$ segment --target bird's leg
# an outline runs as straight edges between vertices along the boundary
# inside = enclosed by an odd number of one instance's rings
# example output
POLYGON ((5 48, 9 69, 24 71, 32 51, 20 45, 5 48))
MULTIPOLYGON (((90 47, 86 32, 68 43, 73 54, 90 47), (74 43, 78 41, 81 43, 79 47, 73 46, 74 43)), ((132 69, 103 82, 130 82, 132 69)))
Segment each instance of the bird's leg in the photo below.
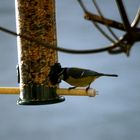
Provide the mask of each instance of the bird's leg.
POLYGON ((91 83, 87 86, 86 91, 86 92, 90 89, 90 85, 91 83))

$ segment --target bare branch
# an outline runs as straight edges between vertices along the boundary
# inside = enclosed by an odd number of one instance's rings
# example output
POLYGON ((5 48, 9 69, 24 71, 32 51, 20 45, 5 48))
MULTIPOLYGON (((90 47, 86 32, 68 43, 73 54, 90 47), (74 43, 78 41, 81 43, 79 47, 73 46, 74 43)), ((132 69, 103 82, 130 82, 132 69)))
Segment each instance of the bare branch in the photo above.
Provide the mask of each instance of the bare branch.
POLYGON ((126 11, 123 3, 122 0, 116 0, 116 2, 118 6, 119 11, 124 24, 126 30, 130 35, 131 33, 131 26, 129 22, 128 17, 126 13, 126 11))
MULTIPOLYGON (((98 29, 100 33, 110 41, 113 43, 115 43, 115 39, 114 41, 102 28, 98 25, 99 24, 94 21, 94 20, 90 21, 92 22, 94 26, 98 29)), ((79 3, 85 14, 89 12, 88 11, 85 6, 83 2, 81 1, 83 0, 78 0, 79 3)))
POLYGON ((59 47, 55 47, 48 42, 45 42, 42 40, 33 39, 33 38, 27 35, 18 34, 15 32, 8 29, 4 28, 0 26, 0 30, 6 33, 10 34, 14 36, 18 36, 26 40, 31 41, 39 45, 47 47, 50 49, 53 49, 64 53, 77 54, 91 54, 96 53, 107 52, 111 54, 115 54, 124 53, 128 55, 129 55, 130 51, 130 50, 135 42, 140 41, 140 28, 137 27, 138 24, 140 20, 140 8, 138 11, 131 25, 130 24, 123 4, 121 0, 116 1, 120 10, 120 14, 121 14, 124 25, 121 23, 104 17, 99 7, 95 1, 96 0, 93 0, 94 3, 97 10, 100 15, 101 16, 92 13, 88 11, 82 1, 83 0, 77 0, 85 13, 85 18, 91 21, 95 26, 106 38, 112 42, 112 44, 108 46, 100 48, 94 49, 90 49, 80 50, 70 49, 59 47), (109 30, 110 32, 110 27, 111 27, 124 31, 128 30, 127 31, 127 33, 119 39, 114 36, 112 30, 111 32, 117 41, 115 41, 97 24, 99 23, 105 25, 109 30))
POLYGON ((95 14, 88 12, 87 12, 85 16, 85 19, 95 21, 101 24, 107 25, 114 28, 124 31, 125 31, 124 25, 122 23, 106 18, 102 18, 99 16, 95 14))
POLYGON ((39 45, 47 47, 51 49, 57 50, 61 52, 73 54, 87 54, 98 53, 108 51, 110 49, 114 49, 112 48, 116 47, 116 45, 112 45, 102 48, 96 49, 82 50, 78 50, 68 49, 60 47, 55 47, 50 44, 49 43, 38 40, 36 40, 28 36, 23 35, 19 34, 18 34, 15 32, 8 29, 4 28, 0 26, 0 30, 6 33, 10 34, 14 36, 20 36, 20 37, 25 39, 29 41, 32 41, 39 45))
MULTIPOLYGON (((104 16, 99 7, 96 1, 97 0, 92 0, 93 3, 96 9, 101 17, 102 18, 104 19, 104 16)), ((112 29, 107 25, 106 26, 106 27, 108 30, 117 41, 119 40, 119 39, 112 29)))

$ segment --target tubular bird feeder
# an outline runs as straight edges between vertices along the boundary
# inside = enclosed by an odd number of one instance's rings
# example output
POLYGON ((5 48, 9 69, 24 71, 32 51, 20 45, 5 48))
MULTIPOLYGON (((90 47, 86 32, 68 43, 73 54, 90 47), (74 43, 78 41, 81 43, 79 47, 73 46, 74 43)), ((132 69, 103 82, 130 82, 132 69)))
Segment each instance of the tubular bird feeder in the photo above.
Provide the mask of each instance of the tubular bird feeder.
MULTIPOLYGON (((58 61, 57 51, 48 48, 40 45, 33 42, 20 37, 17 37, 18 51, 18 58, 20 86, 20 97, 18 101, 18 104, 25 105, 32 105, 49 104, 56 103, 64 101, 64 97, 57 95, 56 90, 58 86, 57 84, 53 85, 51 83, 49 78, 49 74, 52 66, 58 61)), ((55 0, 20 0, 15 0, 16 6, 16 17, 17 33, 24 35, 27 34, 35 40, 43 40, 44 42, 48 42, 54 47, 58 46, 57 45, 56 31, 55 8, 55 0)))

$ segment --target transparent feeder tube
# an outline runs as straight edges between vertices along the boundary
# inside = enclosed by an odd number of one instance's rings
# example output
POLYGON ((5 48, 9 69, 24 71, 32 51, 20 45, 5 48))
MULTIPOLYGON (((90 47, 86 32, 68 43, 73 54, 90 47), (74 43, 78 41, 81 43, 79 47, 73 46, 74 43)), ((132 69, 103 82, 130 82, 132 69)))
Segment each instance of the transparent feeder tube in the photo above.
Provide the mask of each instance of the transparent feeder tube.
MULTIPOLYGON (((42 46, 31 41, 29 41, 19 37, 17 37, 18 51, 18 59, 20 83, 20 97, 18 101, 18 104, 28 105, 43 104, 47 104, 60 102, 64 100, 64 98, 57 95, 56 93, 56 89, 59 85, 52 85, 49 78, 49 73, 51 68, 58 60, 57 51, 55 50, 50 49, 44 46, 42 46)), ((16 13, 16 17, 17 33, 22 35, 26 35, 31 37, 36 40, 41 40, 45 42, 47 42, 55 47, 57 46, 56 30, 55 9, 55 0, 31 0, 33 1, 25 0, 15 0, 16 13)))

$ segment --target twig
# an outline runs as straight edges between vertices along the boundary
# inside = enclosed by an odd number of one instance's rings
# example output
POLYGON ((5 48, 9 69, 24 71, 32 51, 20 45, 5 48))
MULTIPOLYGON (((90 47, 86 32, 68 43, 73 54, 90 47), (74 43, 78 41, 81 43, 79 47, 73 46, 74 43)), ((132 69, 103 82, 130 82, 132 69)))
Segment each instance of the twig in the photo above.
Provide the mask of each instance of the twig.
POLYGON ((6 33, 16 36, 20 36, 20 37, 25 39, 29 41, 32 41, 38 44, 39 45, 41 45, 47 47, 51 49, 57 50, 61 52, 73 54, 87 54, 98 53, 107 51, 116 47, 116 46, 115 44, 105 47, 97 49, 92 49, 86 50, 88 49, 82 50, 77 50, 69 49, 58 47, 54 47, 48 43, 42 42, 44 41, 36 40, 28 36, 18 34, 15 32, 8 29, 4 28, 0 26, 0 30, 6 33))
POLYGON ((129 22, 128 17, 126 13, 126 11, 123 3, 122 0, 116 0, 116 2, 118 6, 119 11, 124 24, 126 30, 130 35, 131 33, 131 26, 129 22))
POLYGON ((99 16, 95 14, 88 12, 87 14, 86 12, 85 19, 90 20, 96 21, 97 22, 101 24, 107 25, 114 28, 124 31, 125 31, 124 25, 121 23, 117 21, 109 19, 104 17, 105 18, 102 18, 99 16))
MULTIPOLYGON (((91 21, 94 25, 104 37, 105 37, 110 41, 113 43, 115 43, 115 42, 102 28, 97 24, 99 23, 97 23, 93 20, 91 21)), ((88 12, 88 11, 82 1, 83 0, 78 0, 79 5, 80 5, 86 15, 88 12)))
MULTIPOLYGON (((104 19, 104 16, 99 7, 96 1, 97 0, 92 0, 93 3, 96 9, 101 17, 102 18, 104 19)), ((117 41, 119 40, 119 39, 112 29, 107 25, 105 25, 108 30, 117 41)))

